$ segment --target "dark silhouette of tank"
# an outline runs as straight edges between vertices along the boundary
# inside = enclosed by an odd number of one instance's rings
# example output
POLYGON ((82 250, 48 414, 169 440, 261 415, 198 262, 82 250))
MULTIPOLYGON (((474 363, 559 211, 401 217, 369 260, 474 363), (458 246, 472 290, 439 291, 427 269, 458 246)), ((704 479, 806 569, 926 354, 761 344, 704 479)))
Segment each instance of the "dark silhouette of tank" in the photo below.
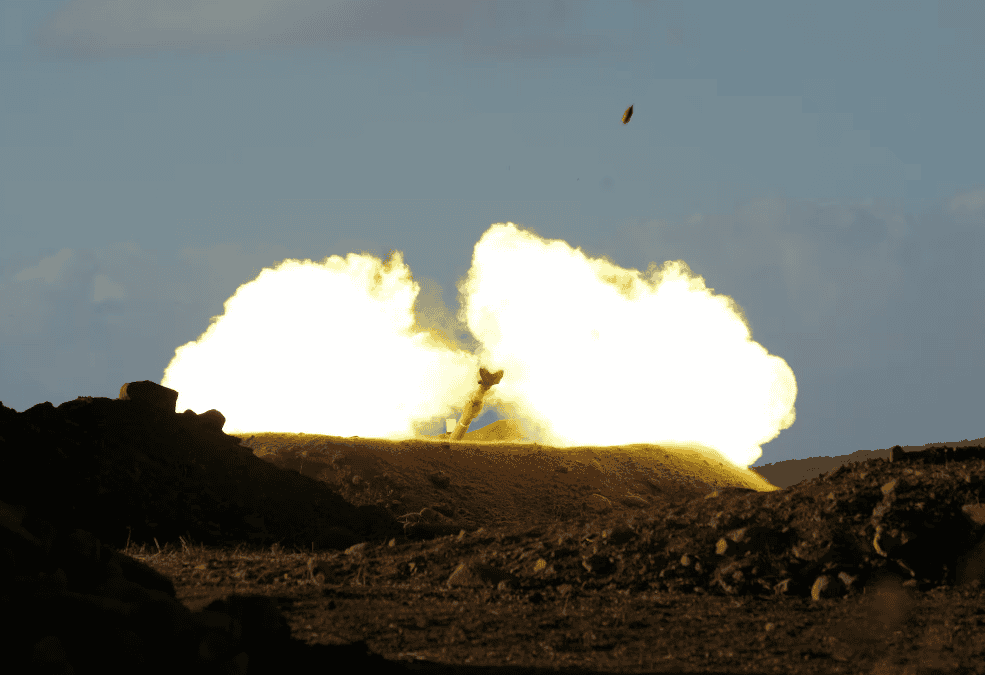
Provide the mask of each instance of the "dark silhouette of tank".
POLYGON ((633 105, 631 105, 624 113, 622 118, 622 122, 624 125, 629 122, 633 114, 633 105))

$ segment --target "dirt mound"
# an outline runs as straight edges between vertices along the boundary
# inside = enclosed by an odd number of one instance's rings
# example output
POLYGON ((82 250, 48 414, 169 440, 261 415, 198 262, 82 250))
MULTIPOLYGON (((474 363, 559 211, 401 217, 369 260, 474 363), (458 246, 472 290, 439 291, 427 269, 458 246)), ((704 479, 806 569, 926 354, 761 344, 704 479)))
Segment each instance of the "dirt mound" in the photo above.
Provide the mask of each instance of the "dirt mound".
POLYGON ((258 547, 278 540, 288 545, 344 548, 358 542, 384 539, 403 532, 402 525, 381 507, 355 507, 322 483, 278 468, 258 458, 215 426, 215 415, 177 414, 140 401, 82 397, 56 407, 44 402, 22 413, 0 406, 0 594, 5 616, 18 618, 0 639, 8 663, 29 662, 11 672, 64 672, 70 662, 76 672, 173 672, 177 669, 200 668, 194 672, 243 672, 252 659, 249 673, 264 672, 297 646, 271 598, 236 594, 214 601, 194 613, 177 601, 174 585, 167 577, 118 550, 129 545, 195 541, 219 547, 243 542, 258 547))
MULTIPOLYGON (((861 463, 877 460, 889 460, 891 448, 874 450, 859 450, 846 455, 824 456, 787 460, 750 468, 750 470, 758 474, 774 485, 785 488, 807 480, 813 480, 844 465, 855 463, 861 463)), ((959 442, 926 444, 922 446, 899 446, 903 453, 920 452, 943 447, 960 448, 985 446, 985 437, 970 441, 966 439, 959 442)))
POLYGON ((4 464, 0 479, 0 496, 9 503, 25 505, 35 515, 66 529, 77 527, 87 529, 109 546, 122 547, 128 542, 178 541, 179 535, 212 545, 246 542, 264 544, 279 540, 286 546, 310 546, 312 541, 321 541, 320 547, 332 546, 326 531, 339 540, 333 544, 342 547, 370 538, 381 539, 402 532, 399 526, 383 509, 354 507, 325 485, 291 471, 283 471, 258 458, 236 438, 204 424, 193 412, 178 414, 133 401, 82 397, 56 407, 44 402, 22 413, 3 407, 0 411, 0 455, 4 464))
POLYGON ((490 527, 567 520, 579 514, 616 509, 637 509, 653 503, 702 496, 721 487, 768 491, 778 489, 754 472, 733 466, 714 452, 689 447, 669 448, 647 445, 557 448, 528 443, 477 441, 502 432, 502 427, 487 434, 485 428, 470 433, 460 442, 419 438, 401 441, 306 434, 269 433, 242 435, 244 445, 273 466, 305 476, 333 488, 348 502, 359 506, 379 504, 405 524, 405 534, 413 535, 418 525, 430 524, 430 535, 450 534, 490 527), (424 519, 419 515, 423 508, 433 515, 424 519))

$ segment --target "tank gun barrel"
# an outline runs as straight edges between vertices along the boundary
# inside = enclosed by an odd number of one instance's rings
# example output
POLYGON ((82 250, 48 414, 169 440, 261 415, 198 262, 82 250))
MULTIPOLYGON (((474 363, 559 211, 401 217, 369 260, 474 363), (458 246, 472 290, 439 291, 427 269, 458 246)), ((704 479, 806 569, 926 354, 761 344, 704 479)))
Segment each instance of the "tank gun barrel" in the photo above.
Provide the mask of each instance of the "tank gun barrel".
POLYGON ((479 388, 473 393, 465 407, 456 427, 450 436, 450 440, 460 440, 468 430, 470 424, 480 412, 484 396, 490 388, 501 381, 504 372, 502 369, 495 373, 491 373, 484 368, 480 368, 479 388))

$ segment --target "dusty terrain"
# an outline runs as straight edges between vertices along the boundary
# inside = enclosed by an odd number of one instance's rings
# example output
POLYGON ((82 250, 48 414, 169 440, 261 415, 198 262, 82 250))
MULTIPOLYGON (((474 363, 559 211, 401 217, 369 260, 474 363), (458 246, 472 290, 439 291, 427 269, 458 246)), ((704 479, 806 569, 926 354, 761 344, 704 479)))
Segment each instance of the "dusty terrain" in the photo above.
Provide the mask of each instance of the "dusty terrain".
MULTIPOLYGON (((242 597, 264 600, 263 621, 238 613, 242 629, 208 660, 201 632, 175 631, 174 640, 199 643, 191 672, 304 672, 304 668, 349 666, 449 672, 534 671, 696 673, 985 673, 985 600, 981 592, 984 452, 979 446, 881 450, 862 459, 822 458, 785 473, 780 465, 740 471, 697 449, 645 446, 563 449, 525 444, 508 422, 477 430, 458 443, 439 437, 400 441, 284 434, 224 435, 214 415, 179 414, 139 400, 79 399, 55 408, 44 403, 20 414, 0 406, 1 498, 7 506, 7 563, 3 600, 33 616, 10 641, 32 646, 33 663, 55 663, 59 645, 76 672, 108 672, 84 641, 72 639, 82 623, 52 622, 40 607, 56 586, 62 603, 74 592, 98 599, 98 615, 143 616, 142 611, 107 605, 108 583, 86 586, 56 543, 81 529, 95 539, 106 565, 178 613, 190 611, 197 627, 218 616, 233 617, 242 597), (280 634, 279 646, 263 652, 246 637, 280 634), (23 545, 24 535, 57 542, 43 554, 23 545), (18 592, 28 578, 38 586, 34 595, 18 592), (820 465, 827 472, 801 481, 820 465)), ((141 644, 130 651, 98 633, 123 664, 153 664, 155 641, 134 627, 141 644)))

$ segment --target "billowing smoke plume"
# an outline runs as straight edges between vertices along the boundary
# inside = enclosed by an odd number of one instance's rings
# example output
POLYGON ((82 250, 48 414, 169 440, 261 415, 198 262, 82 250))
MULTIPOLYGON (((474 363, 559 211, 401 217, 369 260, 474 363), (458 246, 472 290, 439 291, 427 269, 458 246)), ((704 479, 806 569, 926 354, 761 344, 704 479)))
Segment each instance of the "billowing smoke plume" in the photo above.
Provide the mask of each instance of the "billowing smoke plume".
MULTIPOLYGON (((447 330, 425 329, 415 318, 415 302, 421 289, 396 251, 386 263, 367 255, 332 256, 321 263, 287 260, 240 287, 202 337, 177 349, 161 383, 179 391, 178 410, 218 408, 227 417, 226 432, 285 431, 398 439, 413 436, 440 419, 456 416, 472 392, 480 365, 506 374, 484 400, 521 424, 529 436, 554 446, 689 443, 716 449, 737 465, 748 466, 762 456, 760 447, 793 423, 796 382, 789 365, 753 341, 741 310, 729 297, 714 294, 681 260, 652 266, 646 277, 603 260, 590 259, 562 241, 547 241, 512 224, 495 224, 477 242, 470 271, 459 287, 462 309, 458 318, 480 343, 474 352, 460 348, 447 330)), ((455 323, 442 316, 436 323, 455 323)))
POLYGON ((771 440, 795 421, 796 378, 786 362, 752 341, 741 309, 728 296, 716 295, 681 260, 650 267, 647 277, 604 260, 590 259, 562 241, 546 241, 511 224, 491 226, 476 245, 471 270, 460 290, 465 321, 483 346, 479 360, 491 370, 505 369, 506 377, 491 390, 486 402, 497 403, 518 419, 539 427, 538 436, 551 445, 608 445, 668 441, 694 443, 719 450, 737 464, 748 466, 761 457, 760 445, 771 440))
POLYGON ((479 366, 475 355, 450 347, 448 337, 415 327, 413 305, 420 290, 398 251, 385 263, 370 255, 331 256, 321 263, 288 259, 240 287, 199 340, 178 348, 161 383, 180 392, 176 409, 202 411, 215 407, 226 417, 225 432, 276 431, 387 438, 411 437, 436 416, 452 415, 470 395, 479 366))

